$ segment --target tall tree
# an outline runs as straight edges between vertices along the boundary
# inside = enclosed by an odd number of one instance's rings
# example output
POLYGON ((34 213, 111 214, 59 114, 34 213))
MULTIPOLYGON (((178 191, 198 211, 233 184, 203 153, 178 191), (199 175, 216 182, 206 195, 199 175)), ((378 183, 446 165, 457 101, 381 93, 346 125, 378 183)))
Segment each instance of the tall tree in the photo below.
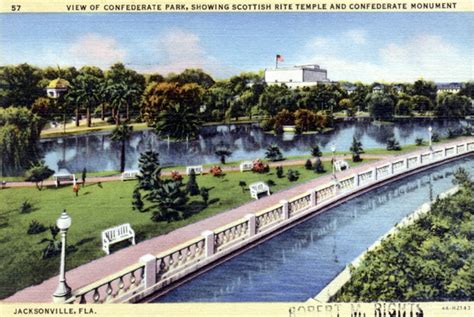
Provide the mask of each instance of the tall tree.
POLYGON ((39 139, 42 125, 40 118, 24 107, 20 108, 13 107, 9 107, 4 109, 0 108, 0 143, 1 169, 2 175, 18 172, 27 167, 38 158, 37 144, 39 139))
POLYGON ((132 134, 133 128, 133 126, 130 126, 126 124, 122 124, 114 129, 112 133, 111 138, 113 141, 120 142, 121 146, 120 165, 120 172, 123 172, 125 169, 126 156, 125 158, 126 150, 125 152, 126 143, 130 138, 132 134))
POLYGON ((155 126, 155 130, 158 134, 169 136, 177 140, 194 139, 197 135, 200 128, 200 119, 191 109, 183 104, 175 104, 162 112, 155 126))
POLYGON ((373 93, 368 95, 368 104, 369 112, 371 117, 377 120, 391 120, 393 117, 395 108, 394 107, 394 102, 392 98, 388 95, 384 93, 373 93))
POLYGON ((35 99, 45 94, 40 82, 42 78, 42 71, 39 69, 28 64, 25 63, 14 66, 6 66, 0 67, 0 96, 1 106, 5 107, 13 105, 30 107, 35 99))
POLYGON ((354 135, 353 140, 350 149, 350 150, 352 154, 352 161, 354 162, 358 162, 362 161, 360 154, 364 153, 362 145, 362 144, 354 135))

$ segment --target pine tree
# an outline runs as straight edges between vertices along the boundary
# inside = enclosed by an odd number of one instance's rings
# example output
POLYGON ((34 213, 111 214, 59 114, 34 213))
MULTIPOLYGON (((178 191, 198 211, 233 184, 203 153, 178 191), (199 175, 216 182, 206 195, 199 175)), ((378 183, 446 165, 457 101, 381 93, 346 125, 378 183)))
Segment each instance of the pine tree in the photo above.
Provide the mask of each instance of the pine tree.
POLYGON ((141 153, 139 160, 139 169, 140 173, 137 177, 139 182, 138 183, 139 189, 146 190, 150 190, 155 187, 159 186, 160 181, 161 169, 159 161, 159 154, 151 150, 141 153))
POLYGON ((304 169, 311 170, 312 168, 312 163, 310 159, 307 159, 304 166, 306 168, 304 169))
POLYGON ((199 187, 196 181, 196 175, 194 169, 192 169, 189 175, 189 179, 186 185, 186 192, 191 196, 199 195, 200 193, 199 187))
POLYGON ((362 146, 362 144, 355 136, 353 137, 352 146, 351 144, 350 150, 352 153, 352 158, 353 162, 358 162, 362 161, 361 157, 360 156, 361 153, 364 153, 362 146))

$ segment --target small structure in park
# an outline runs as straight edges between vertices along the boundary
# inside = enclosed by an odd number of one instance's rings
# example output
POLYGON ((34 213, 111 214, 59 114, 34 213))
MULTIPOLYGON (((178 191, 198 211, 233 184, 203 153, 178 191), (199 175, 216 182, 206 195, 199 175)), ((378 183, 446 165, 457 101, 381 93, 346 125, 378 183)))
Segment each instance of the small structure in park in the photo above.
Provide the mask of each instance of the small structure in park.
POLYGON ((55 186, 58 187, 62 181, 72 181, 74 186, 75 185, 76 185, 77 180, 75 174, 72 174, 67 171, 59 171, 52 176, 54 183, 55 181, 55 186))
POLYGON ((334 167, 337 172, 342 171, 350 168, 349 163, 347 161, 343 160, 336 160, 334 163, 334 167))
POLYGON ((130 240, 133 246, 135 243, 135 232, 131 227, 129 223, 128 223, 117 226, 102 231, 102 248, 107 254, 111 254, 109 249, 110 245, 126 240, 130 240))
POLYGON ((251 161, 245 161, 241 163, 240 164, 240 172, 244 172, 246 170, 252 170, 253 166, 253 162, 251 161))
POLYGON ((57 79, 51 81, 46 88, 47 94, 47 96, 53 99, 57 99, 66 93, 69 87, 70 87, 70 83, 66 80, 61 78, 57 78, 57 79))
POLYGON ((258 200, 260 194, 265 193, 269 196, 270 195, 270 191, 269 187, 266 183, 262 182, 257 182, 249 185, 250 193, 251 197, 258 200))

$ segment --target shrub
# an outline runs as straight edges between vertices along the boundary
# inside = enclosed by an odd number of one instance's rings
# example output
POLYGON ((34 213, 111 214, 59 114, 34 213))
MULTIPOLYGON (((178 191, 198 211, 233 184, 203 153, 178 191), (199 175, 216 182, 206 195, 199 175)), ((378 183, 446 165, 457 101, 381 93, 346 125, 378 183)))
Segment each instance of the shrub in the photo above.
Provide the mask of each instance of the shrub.
POLYGON ((387 145, 386 149, 390 151, 394 150, 395 151, 400 151, 401 149, 401 147, 399 143, 395 138, 392 137, 387 140, 387 145))
POLYGON ((265 155, 266 158, 271 161, 279 161, 284 160, 283 156, 280 149, 277 145, 273 144, 267 147, 265 155))
POLYGON ((304 169, 311 170, 312 168, 312 163, 310 159, 307 159, 304 166, 306 168, 304 169))
POLYGON ((322 153, 318 145, 314 145, 316 146, 312 147, 311 151, 311 155, 314 157, 321 157, 322 155, 322 153))
POLYGON ((253 163, 252 171, 258 173, 265 173, 269 172, 269 166, 268 164, 264 164, 261 160, 257 159, 259 160, 255 160, 253 163))
POLYGON ((34 234, 38 234, 47 230, 45 226, 37 221, 38 220, 32 220, 27 231, 27 234, 33 235, 34 234))
POLYGON ((183 180, 183 176, 177 171, 172 171, 171 174, 171 178, 175 181, 181 181, 183 180))
POLYGON ((270 131, 274 128, 275 122, 275 120, 273 119, 269 119, 265 120, 262 120, 259 125, 262 130, 266 131, 270 131))
POLYGON ((362 145, 362 144, 354 135, 352 144, 350 150, 352 154, 352 158, 353 162, 358 162, 362 161, 361 157, 360 156, 361 153, 364 153, 362 145))
POLYGON ((31 212, 33 210, 33 206, 28 200, 24 200, 19 209, 22 214, 31 212))
POLYGON ((271 179, 270 178, 267 182, 267 185, 271 187, 271 186, 275 186, 277 184, 271 179))
POLYGON ((287 173, 287 177, 290 182, 292 182, 298 180, 300 174, 299 173, 297 170, 288 169, 287 173))
POLYGON ((415 144, 418 146, 422 146, 424 143, 424 142, 423 138, 416 138, 415 140, 415 144))
POLYGON ((283 178, 284 174, 284 171, 282 166, 280 165, 281 166, 277 166, 276 169, 276 174, 278 178, 283 178))
POLYGON ((213 176, 218 177, 223 176, 223 174, 222 170, 220 166, 213 166, 212 168, 211 166, 210 172, 213 176))
POLYGON ((45 238, 40 241, 39 243, 47 243, 47 246, 43 249, 42 254, 42 258, 45 259, 58 255, 61 251, 61 241, 56 239, 57 235, 59 232, 59 228, 56 226, 50 226, 49 229, 50 229, 51 237, 50 239, 45 238))
POLYGON ((209 197, 209 189, 205 188, 207 187, 202 187, 200 190, 200 194, 202 198, 205 205, 209 204, 208 203, 209 197))
POLYGON ((434 132, 433 131, 431 138, 432 142, 439 142, 440 140, 440 135, 438 133, 434 132))
MULTIPOLYGON (((200 191, 199 192, 199 187, 196 181, 196 175, 194 169, 192 169, 189 175, 189 179, 186 185, 186 192, 191 196, 199 195, 200 191)), ((211 168, 211 172, 212 174, 212 169, 211 168)), ((216 175, 213 174, 215 177, 216 175)))
POLYGON ((54 174, 54 171, 50 169, 49 168, 45 163, 44 161, 41 161, 31 167, 26 173, 26 181, 34 182, 35 183, 38 190, 42 190, 43 186, 43 181, 45 180, 54 174))
POLYGON ((314 172, 321 174, 321 173, 325 173, 326 171, 319 157, 318 157, 315 162, 313 168, 314 172))

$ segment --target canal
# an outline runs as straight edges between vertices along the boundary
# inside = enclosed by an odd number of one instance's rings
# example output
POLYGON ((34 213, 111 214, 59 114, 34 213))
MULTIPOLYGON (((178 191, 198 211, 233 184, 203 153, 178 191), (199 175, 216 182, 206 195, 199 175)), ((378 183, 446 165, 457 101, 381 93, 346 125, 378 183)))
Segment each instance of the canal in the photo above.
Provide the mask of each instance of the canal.
POLYGON ((362 195, 312 218, 197 277, 155 300, 155 302, 263 302, 288 301, 304 301, 320 292, 341 270, 404 217, 413 212, 416 208, 452 187, 453 172, 461 166, 467 169, 474 176, 474 157, 470 156, 391 183, 362 195))

